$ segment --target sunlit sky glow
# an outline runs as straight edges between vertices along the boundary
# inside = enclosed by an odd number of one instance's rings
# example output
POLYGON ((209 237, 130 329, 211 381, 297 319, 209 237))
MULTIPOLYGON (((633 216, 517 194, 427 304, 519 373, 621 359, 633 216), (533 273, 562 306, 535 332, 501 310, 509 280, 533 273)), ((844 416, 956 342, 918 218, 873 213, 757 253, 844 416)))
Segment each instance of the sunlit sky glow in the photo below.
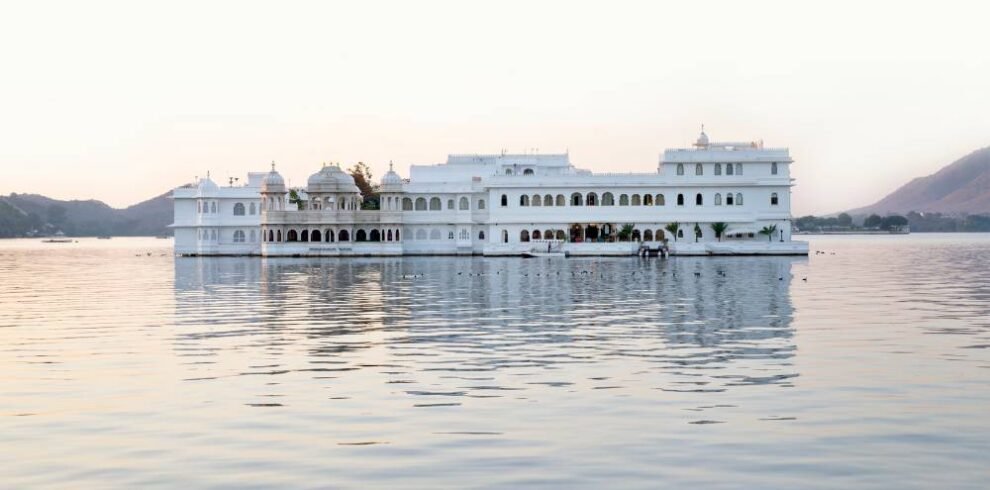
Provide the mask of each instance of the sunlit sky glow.
POLYGON ((990 55, 986 43, 986 3, 836 2, 499 2, 464 2, 267 2, 15 2, 0 7, 0 168, 0 193, 33 192, 60 198, 96 198, 118 207, 141 201, 211 171, 216 181, 266 168, 273 159, 292 184, 300 184, 325 161, 367 162, 379 177, 392 159, 403 176, 411 163, 440 163, 448 153, 515 151, 570 152, 574 164, 597 171, 653 171, 663 148, 689 146, 703 122, 713 140, 764 140, 768 146, 788 146, 795 161, 794 214, 833 212, 870 203, 913 177, 928 174, 968 152, 990 144, 990 55))

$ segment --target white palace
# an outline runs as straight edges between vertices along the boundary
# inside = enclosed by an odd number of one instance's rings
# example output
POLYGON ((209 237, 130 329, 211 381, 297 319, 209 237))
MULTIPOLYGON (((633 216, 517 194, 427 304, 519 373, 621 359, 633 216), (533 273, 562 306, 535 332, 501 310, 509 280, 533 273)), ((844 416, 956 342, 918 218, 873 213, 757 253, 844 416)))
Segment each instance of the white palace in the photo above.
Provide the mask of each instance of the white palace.
POLYGON ((301 202, 291 204, 284 178, 276 171, 249 173, 246 184, 222 188, 208 178, 173 190, 175 251, 179 255, 345 256, 446 255, 518 255, 551 249, 574 255, 636 255, 643 247, 658 248, 665 243, 672 255, 717 255, 746 254, 807 255, 808 243, 791 240, 790 205, 791 187, 789 151, 751 142, 710 142, 703 131, 692 148, 665 150, 656 173, 594 173, 574 167, 566 154, 449 155, 445 164, 411 166, 408 180, 389 170, 380 181, 380 209, 362 209, 362 198, 353 178, 337 166, 325 166, 309 177, 305 188, 295 189, 301 202))

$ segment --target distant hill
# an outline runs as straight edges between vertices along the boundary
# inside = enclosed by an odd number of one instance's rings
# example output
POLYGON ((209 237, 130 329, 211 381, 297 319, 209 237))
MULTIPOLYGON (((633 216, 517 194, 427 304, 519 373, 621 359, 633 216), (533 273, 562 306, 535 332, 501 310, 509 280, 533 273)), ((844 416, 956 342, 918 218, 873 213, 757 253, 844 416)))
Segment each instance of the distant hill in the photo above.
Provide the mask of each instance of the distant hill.
POLYGON ((100 201, 94 200, 78 200, 62 201, 35 194, 12 194, 8 196, 0 196, 0 237, 10 237, 48 235, 60 231, 69 236, 146 236, 171 234, 167 226, 173 222, 173 202, 168 198, 170 191, 153 198, 123 209, 115 209, 100 201))
POLYGON ((975 214, 990 214, 990 146, 973 152, 941 169, 932 175, 916 178, 874 204, 847 212, 852 215, 878 214, 882 216, 890 214, 906 214, 912 211, 923 213, 940 213, 952 215, 975 214))

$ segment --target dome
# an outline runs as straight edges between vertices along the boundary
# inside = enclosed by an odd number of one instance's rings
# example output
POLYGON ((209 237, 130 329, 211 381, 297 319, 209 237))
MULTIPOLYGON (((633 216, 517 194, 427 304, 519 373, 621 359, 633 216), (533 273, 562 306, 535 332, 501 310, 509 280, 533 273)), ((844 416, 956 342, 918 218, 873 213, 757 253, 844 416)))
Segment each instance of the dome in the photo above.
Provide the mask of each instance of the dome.
POLYGON ((389 171, 382 177, 381 182, 381 186, 401 186, 402 182, 402 178, 398 174, 394 172, 391 162, 390 163, 389 171))
POLYGON ((219 186, 214 182, 208 176, 199 180, 197 184, 197 188, 200 193, 219 191, 219 186))
POLYGON ((345 172, 335 165, 325 166, 318 172, 310 176, 307 182, 307 192, 312 193, 355 193, 359 192, 353 177, 345 172))
POLYGON ((707 147, 709 144, 709 139, 702 125, 702 130, 694 146, 701 148, 702 147, 707 147))
POLYGON ((264 178, 262 182, 262 192, 285 192, 285 183, 283 178, 275 169, 275 165, 273 161, 272 165, 272 169, 264 178))

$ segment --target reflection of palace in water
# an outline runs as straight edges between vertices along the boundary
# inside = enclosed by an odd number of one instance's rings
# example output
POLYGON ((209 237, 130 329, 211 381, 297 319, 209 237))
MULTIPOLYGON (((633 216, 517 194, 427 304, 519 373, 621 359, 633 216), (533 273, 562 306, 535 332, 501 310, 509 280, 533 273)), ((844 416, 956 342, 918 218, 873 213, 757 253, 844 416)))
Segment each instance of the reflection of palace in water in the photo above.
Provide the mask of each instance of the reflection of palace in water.
POLYGON ((181 330, 179 338, 204 342, 213 336, 244 337, 256 346, 265 334, 281 343, 305 341, 311 356, 356 351, 383 343, 395 353, 454 352, 461 368, 479 364, 487 368, 527 363, 532 365, 583 362, 598 356, 626 356, 688 366, 738 359, 790 358, 795 348, 792 341, 791 266, 796 259, 783 257, 679 258, 668 260, 598 258, 542 260, 425 257, 345 259, 292 258, 178 257, 175 261, 176 308, 179 325, 210 327, 181 330))

